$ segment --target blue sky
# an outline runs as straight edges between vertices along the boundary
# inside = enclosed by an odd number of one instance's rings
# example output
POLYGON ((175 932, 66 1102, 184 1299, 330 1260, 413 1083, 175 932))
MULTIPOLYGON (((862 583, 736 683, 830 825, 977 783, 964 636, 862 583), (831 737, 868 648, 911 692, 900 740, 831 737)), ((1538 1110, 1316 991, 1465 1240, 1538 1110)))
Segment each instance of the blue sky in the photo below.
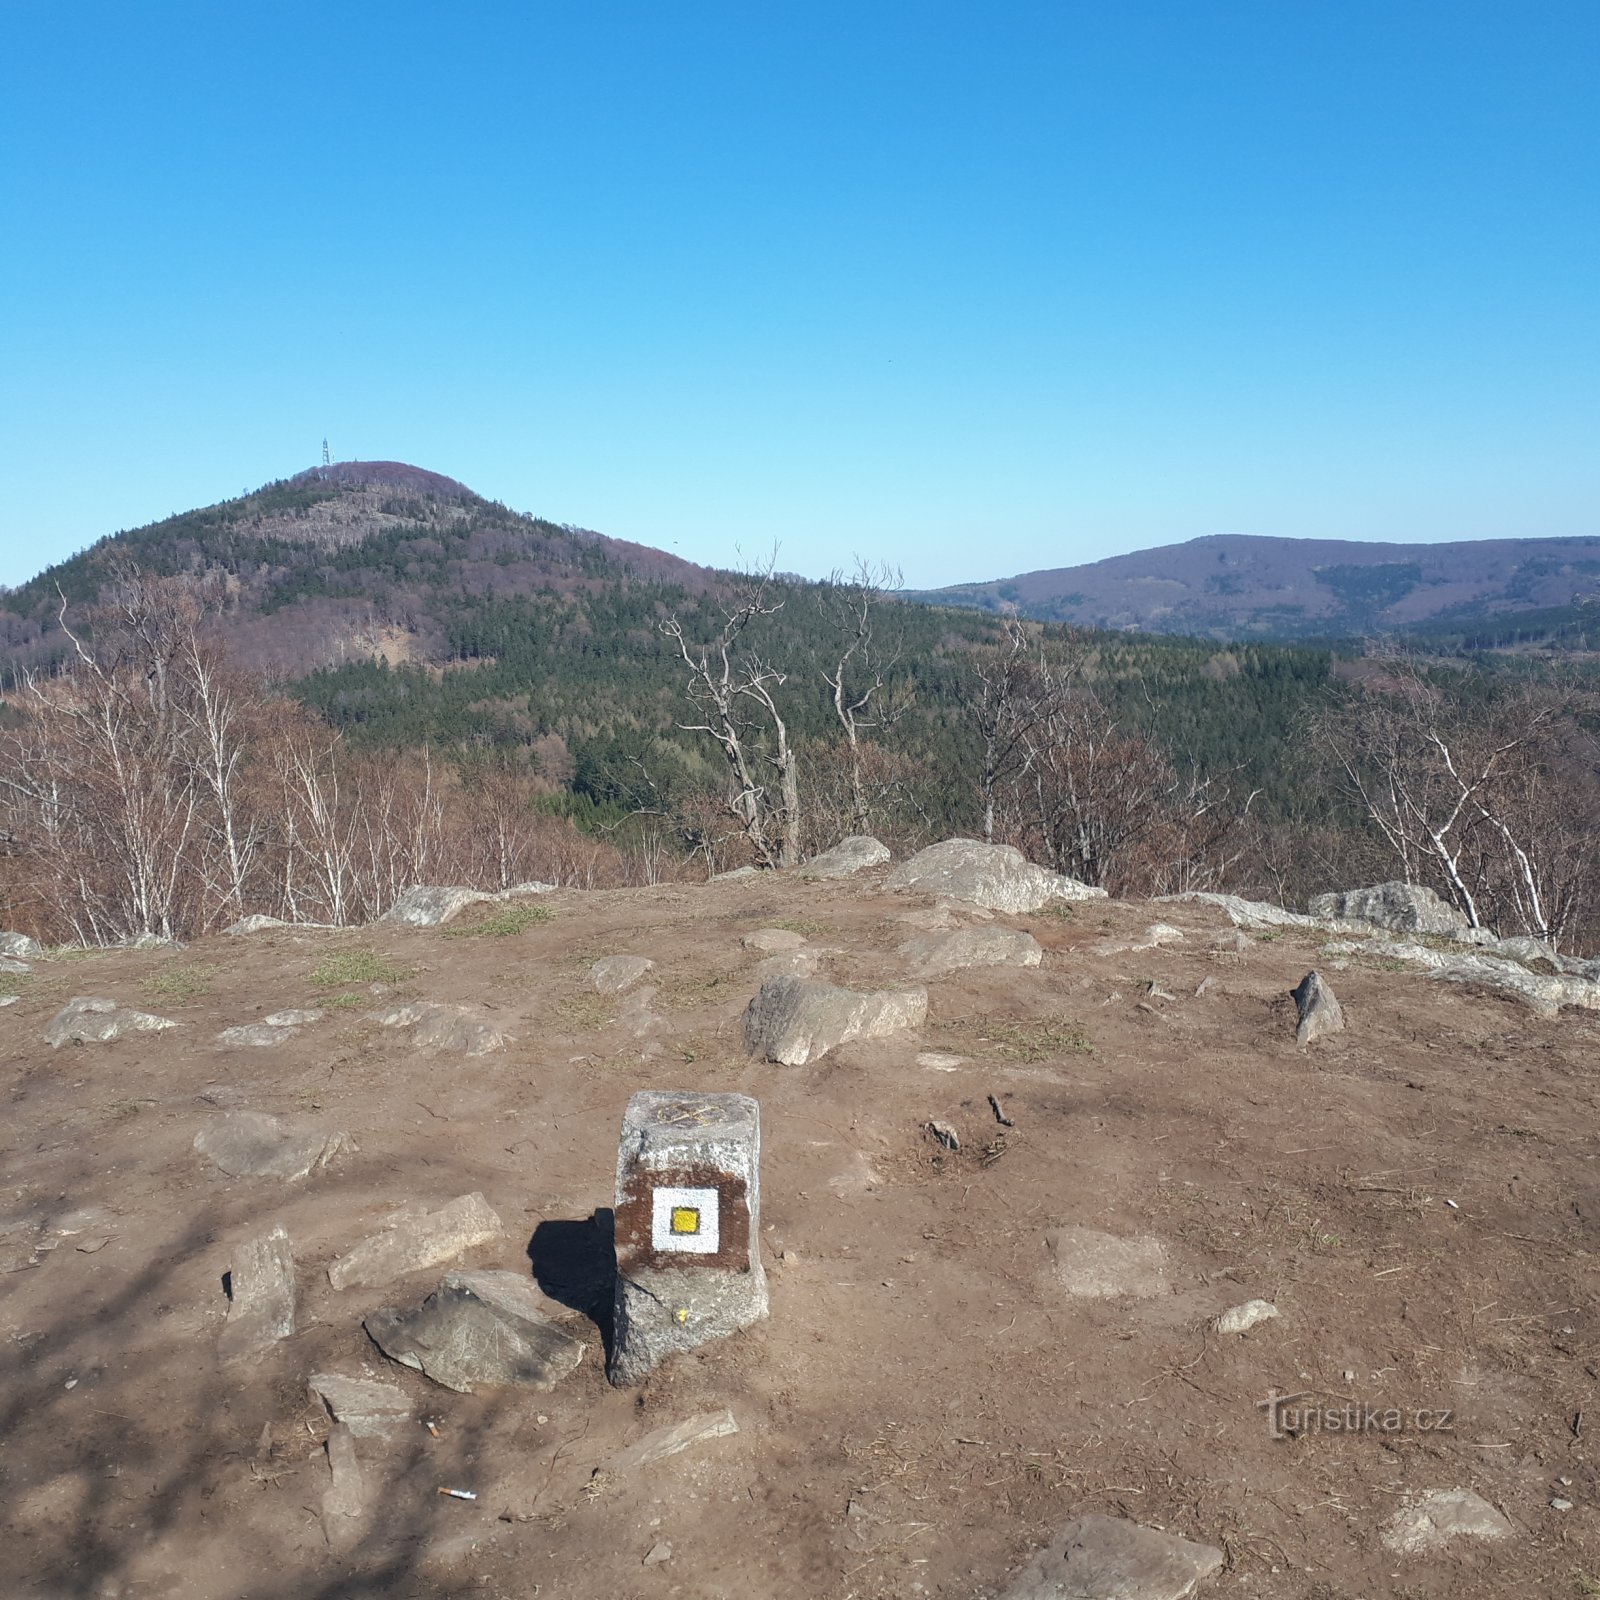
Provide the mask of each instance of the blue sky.
POLYGON ((778 545, 780 566, 818 576, 857 553, 894 562, 918 586, 995 577, 1218 532, 1421 540, 1600 532, 1600 6, 1593 0, 1171 0, 881 4, 345 3, 242 5, 4 0, 0 34, 0 582, 15 582, 104 533, 226 497, 314 464, 326 435, 337 458, 398 458, 450 474, 511 506, 722 564, 778 545))

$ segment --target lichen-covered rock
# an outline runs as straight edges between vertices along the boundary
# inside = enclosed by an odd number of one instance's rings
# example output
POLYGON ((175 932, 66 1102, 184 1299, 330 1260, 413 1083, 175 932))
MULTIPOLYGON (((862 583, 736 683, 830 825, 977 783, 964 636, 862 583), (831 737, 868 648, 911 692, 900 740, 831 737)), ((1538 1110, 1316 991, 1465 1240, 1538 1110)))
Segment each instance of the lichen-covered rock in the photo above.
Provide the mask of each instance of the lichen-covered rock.
POLYGON ((256 1358, 295 1332, 296 1318, 294 1263, 290 1241, 281 1224, 245 1241, 234 1253, 229 1271, 231 1297, 225 1326, 219 1341, 219 1353, 224 1360, 256 1358))
POLYGON ((35 959, 45 954, 42 946, 30 936, 16 932, 0 931, 0 955, 21 959, 35 959))
POLYGON ((1319 1039, 1344 1030, 1345 1018, 1341 1007, 1331 988, 1314 968, 1307 973, 1292 993, 1298 1010, 1297 1042, 1302 1048, 1319 1039))
POLYGON ((600 994, 615 994, 623 992, 641 979, 656 966, 651 959, 639 955, 617 954, 598 959, 591 968, 591 981, 600 994))
POLYGON ((1421 932, 1452 937, 1465 937, 1471 926, 1466 916, 1428 887, 1395 880, 1373 886, 1315 896, 1308 905, 1314 917, 1364 922, 1404 932, 1421 932))
POLYGON ((100 1043, 113 1042, 131 1033, 166 1030, 179 1025, 172 1020, 121 1006, 113 1000, 92 997, 75 997, 68 1002, 47 1025, 45 1040, 54 1049, 66 1043, 100 1043))
POLYGON ((1029 862, 1016 847, 956 838, 926 848, 895 868, 886 879, 888 889, 940 896, 997 911, 1020 913, 1035 911, 1053 899, 1078 900, 1105 898, 1107 891, 1089 886, 1029 862))
POLYGON ((1042 959, 1042 946, 1026 931, 997 926, 932 933, 908 940, 899 947, 898 953, 910 961, 914 972, 919 977, 930 978, 964 968, 988 966, 1037 967, 1042 959))
POLYGON ((927 991, 921 988, 889 992, 859 993, 793 974, 779 974, 765 980, 745 1014, 745 1036, 749 1050, 767 1060, 786 1065, 806 1065, 843 1043, 860 1038, 879 1038, 922 1025, 927 1015, 927 991))
POLYGON ((422 927, 438 926, 449 921, 470 905, 497 900, 495 895, 463 886, 415 886, 403 892, 390 908, 379 918, 379 922, 402 923, 422 927))
POLYGON ((832 848, 813 857, 799 869, 801 876, 811 878, 841 878, 881 864, 891 859, 890 849, 874 837, 862 835, 847 836, 832 848))

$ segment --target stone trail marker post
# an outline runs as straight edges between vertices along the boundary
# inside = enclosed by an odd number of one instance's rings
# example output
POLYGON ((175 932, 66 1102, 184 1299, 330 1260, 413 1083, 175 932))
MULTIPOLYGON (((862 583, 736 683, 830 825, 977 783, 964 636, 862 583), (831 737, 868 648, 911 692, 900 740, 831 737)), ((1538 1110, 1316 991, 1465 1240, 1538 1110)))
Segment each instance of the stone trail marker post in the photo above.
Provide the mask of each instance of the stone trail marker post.
POLYGON ((613 1346, 608 1375, 614 1385, 641 1382, 661 1359, 741 1330, 768 1314, 767 1286, 760 1258, 760 1117, 758 1101, 741 1094, 643 1091, 631 1097, 624 1115, 618 1161, 615 1218, 616 1275, 613 1346))

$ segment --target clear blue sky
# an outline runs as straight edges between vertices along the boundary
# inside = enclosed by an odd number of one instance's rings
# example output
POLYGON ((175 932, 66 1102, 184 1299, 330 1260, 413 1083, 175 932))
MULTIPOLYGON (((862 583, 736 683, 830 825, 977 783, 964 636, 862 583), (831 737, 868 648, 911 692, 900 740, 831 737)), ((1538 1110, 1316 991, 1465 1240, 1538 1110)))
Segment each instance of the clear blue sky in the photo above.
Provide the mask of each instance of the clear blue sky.
POLYGON ((0 581, 16 581, 106 532, 223 498, 316 463, 325 434, 338 458, 398 458, 450 474, 511 506, 721 563, 780 544, 780 566, 817 575, 859 552, 898 563, 916 585, 996 577, 1215 532, 1415 539, 1597 533, 1600 522, 1600 10, 1597 0, 1131 0, 567 4, 4 0, 0 15, 0 581))

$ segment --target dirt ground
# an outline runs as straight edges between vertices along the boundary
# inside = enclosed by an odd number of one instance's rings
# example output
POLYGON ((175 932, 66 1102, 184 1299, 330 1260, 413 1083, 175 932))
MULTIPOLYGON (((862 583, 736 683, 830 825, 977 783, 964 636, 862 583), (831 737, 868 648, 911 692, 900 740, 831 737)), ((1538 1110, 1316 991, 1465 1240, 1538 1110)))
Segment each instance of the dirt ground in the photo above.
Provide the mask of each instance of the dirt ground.
POLYGON ((1600 1484, 1589 1456, 1600 1418, 1594 1255, 1600 1224, 1595 1016, 1541 1020, 1514 1002, 1366 961, 1320 961, 1315 935, 1283 930, 1230 955, 1209 947, 1228 924, 1214 907, 1089 902, 997 921, 1029 929, 1046 948, 1041 969, 968 971, 932 981, 927 1027, 791 1069, 748 1060, 739 1023, 762 957, 740 935, 788 926, 824 955, 821 974, 858 988, 907 983, 902 915, 930 903, 865 884, 761 880, 551 897, 549 919, 502 937, 474 928, 277 932, 172 950, 58 954, 36 962, 0 1019, 6 1106, 0 1174, 0 1596, 268 1600, 430 1596, 854 1600, 991 1596, 1054 1529, 1086 1511, 1126 1516, 1220 1546, 1227 1563, 1200 1593, 1264 1597, 1600 1595, 1600 1484), (605 1381, 607 1223, 620 1117, 631 1092, 641 1088, 739 1090, 760 1098, 769 1321, 662 1368, 638 1391, 605 1381), (555 1320, 591 1344, 579 1369, 553 1392, 456 1395, 382 1358, 360 1325, 374 1306, 417 1304, 439 1275, 335 1293, 325 1267, 400 1203, 483 1191, 509 1233, 470 1262, 532 1272, 555 1320), (329 1422, 305 1378, 324 1369, 392 1378, 439 1427, 363 1448, 370 1512, 352 1548, 330 1550, 320 1515, 329 1422), (230 1251, 270 1222, 287 1227, 299 1265, 299 1330, 255 1366, 218 1364, 230 1251), (191 1148, 196 1131, 235 1105, 352 1133, 360 1151, 297 1183, 227 1179, 191 1148), (1170 1254, 1164 1293, 1135 1300, 1074 1301, 1054 1278, 1046 1233, 1065 1224, 1161 1239, 1170 1254), (1511 1519, 1514 1538, 1396 1558, 1377 1532, 1411 1495, 1473 1488, 1511 1519), (514 1037, 502 1052, 474 1059, 418 1054, 406 1033, 367 1022, 373 972, 386 993, 469 1005, 514 1037), (180 1020, 181 1030, 51 1051, 45 1024, 71 995, 102 995, 180 1020), (1273 1438, 1262 1403, 1271 1391, 1403 1416, 1402 1426, 1273 1438), (631 1473, 594 1469, 651 1429, 727 1405, 740 1430, 631 1473), (1316 963, 1350 1019, 1346 1033, 1300 1052, 1288 990, 1316 963), (615 951, 652 957, 658 1029, 637 1035, 638 1001, 596 995, 588 967, 615 951), (322 1004, 328 1015, 280 1048, 219 1050, 218 1030, 283 1008, 322 1004), (1181 945, 1107 957, 1088 948, 1161 918, 1186 931, 1181 945), (1244 1336, 1218 1336, 1208 1319, 1256 1296, 1282 1312, 1244 1336), (959 1130, 959 1154, 928 1137, 930 1117, 959 1130), (83 1207, 104 1208, 64 1237, 51 1224, 83 1207), (966 1058, 952 1071, 917 1064, 927 1050, 966 1058))

